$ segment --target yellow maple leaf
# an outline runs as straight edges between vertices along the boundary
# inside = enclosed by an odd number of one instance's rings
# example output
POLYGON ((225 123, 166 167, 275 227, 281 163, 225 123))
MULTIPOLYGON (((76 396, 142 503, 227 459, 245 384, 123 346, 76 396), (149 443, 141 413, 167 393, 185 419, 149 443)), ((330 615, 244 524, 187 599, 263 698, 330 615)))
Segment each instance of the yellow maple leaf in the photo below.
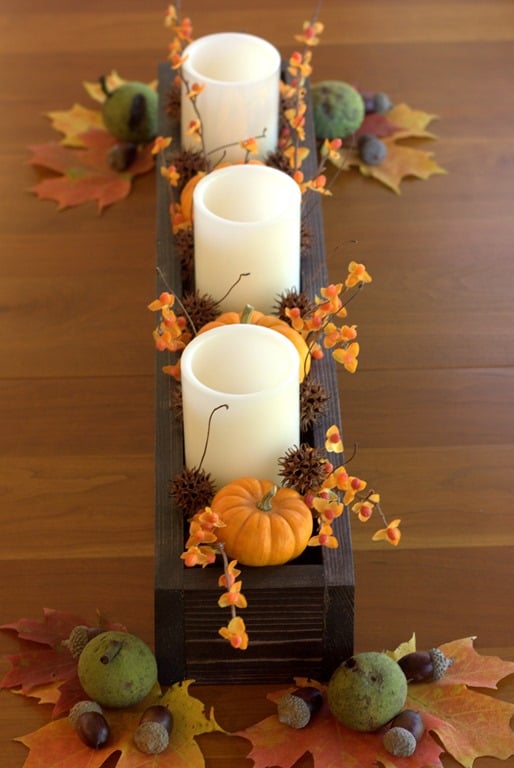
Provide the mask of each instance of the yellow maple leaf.
POLYGON ((435 174, 445 174, 446 172, 433 158, 433 153, 399 143, 403 139, 437 139, 436 135, 426 128, 437 116, 421 110, 415 110, 404 103, 400 103, 387 112, 385 116, 392 129, 390 134, 381 138, 387 149, 386 157, 378 165, 368 165, 361 160, 357 150, 351 150, 347 153, 341 152, 338 158, 330 158, 334 165, 342 170, 348 170, 352 167, 357 167, 364 176, 376 179, 396 193, 400 195, 400 185, 403 179, 409 176, 426 179, 435 174))
POLYGON ((377 179, 396 193, 400 195, 400 183, 406 176, 414 176, 421 179, 426 179, 435 174, 445 174, 446 170, 439 166, 433 159, 433 153, 398 144, 397 144, 394 136, 383 140, 387 147, 387 154, 384 160, 378 165, 368 165, 363 163, 357 158, 350 163, 358 166, 363 175, 377 179))
POLYGON ((80 136, 88 131, 92 128, 103 129, 104 125, 101 113, 99 110, 88 109, 78 104, 74 104, 70 109, 66 110, 48 112, 46 115, 51 119, 53 128, 59 132, 63 133, 64 137, 60 143, 64 146, 76 148, 82 148, 85 146, 80 136))
MULTIPOLYGON (((83 81, 83 85, 86 91, 91 98, 101 104, 103 104, 106 98, 106 94, 102 88, 99 81, 93 82, 83 81)), ((127 80, 121 77, 116 70, 112 70, 111 73, 106 76, 105 81, 107 89, 110 92, 114 90, 121 85, 127 82, 127 80)), ((151 88, 156 89, 157 87, 157 81, 155 80, 147 83, 151 88)))
POLYGON ((418 138, 436 138, 436 135, 426 129, 430 122, 439 117, 436 115, 430 114, 421 110, 415 110, 404 103, 400 103, 387 112, 387 118, 389 122, 400 128, 394 135, 396 139, 407 137, 418 138))
POLYGON ((127 709, 105 710, 104 715, 110 727, 110 738, 105 746, 94 750, 82 743, 68 718, 64 717, 52 721, 36 731, 16 739, 25 745, 30 751, 24 765, 28 768, 53 765, 63 768, 101 768, 112 755, 119 755, 119 764, 129 768, 181 768, 205 768, 204 757, 195 737, 203 733, 218 731, 226 733, 217 723, 211 710, 206 717, 203 703, 189 694, 188 690, 192 681, 174 684, 162 697, 157 685, 145 700, 136 706, 127 709), (168 747, 159 755, 147 755, 140 752, 133 739, 142 713, 147 707, 156 704, 166 706, 173 715, 173 724, 168 747))
MULTIPOLYGON (((105 101, 106 95, 101 86, 99 81, 91 82, 87 81, 83 81, 83 85, 86 91, 91 98, 101 104, 105 101)), ((115 70, 112 70, 110 74, 106 76, 105 80, 107 88, 110 92, 126 82, 115 70)))

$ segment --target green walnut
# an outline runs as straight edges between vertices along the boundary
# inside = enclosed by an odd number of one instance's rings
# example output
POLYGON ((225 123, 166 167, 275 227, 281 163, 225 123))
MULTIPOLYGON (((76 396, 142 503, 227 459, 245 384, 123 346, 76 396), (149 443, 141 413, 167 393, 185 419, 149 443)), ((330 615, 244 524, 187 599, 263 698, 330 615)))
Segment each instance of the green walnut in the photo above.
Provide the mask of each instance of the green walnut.
POLYGON ((139 638, 126 632, 114 631, 107 631, 90 640, 84 648, 78 660, 78 676, 83 689, 92 700, 105 707, 118 708, 128 707, 141 701, 148 695, 157 680, 157 666, 155 658, 149 647, 139 638))
POLYGON ((106 97, 102 107, 102 116, 106 129, 119 141, 137 144, 144 144, 150 142, 156 137, 158 129, 158 96, 155 90, 144 83, 133 81, 122 84, 112 91, 108 90, 104 77, 99 79, 106 97))
POLYGON ((365 114, 365 102, 360 93, 352 86, 342 81, 328 80, 312 85, 312 101, 313 115, 316 137, 323 140, 325 139, 344 138, 355 132, 362 124, 365 114))
POLYGON ((403 709, 407 695, 407 680, 399 665, 384 653, 374 652, 364 652, 351 657, 340 665, 333 673, 328 684, 327 697, 329 707, 333 715, 347 727, 353 730, 366 732, 376 730, 396 716, 403 709))

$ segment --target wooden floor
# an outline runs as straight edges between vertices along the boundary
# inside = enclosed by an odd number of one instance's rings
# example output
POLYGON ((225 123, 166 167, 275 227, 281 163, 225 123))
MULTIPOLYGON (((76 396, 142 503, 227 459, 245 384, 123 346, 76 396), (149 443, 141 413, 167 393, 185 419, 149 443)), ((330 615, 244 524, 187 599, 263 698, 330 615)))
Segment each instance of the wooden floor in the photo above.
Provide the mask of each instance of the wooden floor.
MULTIPOLYGON (((327 29, 314 55, 315 79, 343 79, 441 117, 433 126, 440 140, 422 143, 449 174, 404 182, 400 197, 355 173, 343 174, 324 206, 329 270, 334 283, 343 278, 349 259, 365 262, 374 281, 352 306, 352 320, 359 325, 361 353, 358 373, 339 375, 345 443, 359 445, 354 468, 380 489, 388 518, 401 517, 404 537, 398 550, 370 541, 370 530, 354 525, 357 650, 391 648, 416 633, 420 648, 475 634, 477 649, 514 660, 514 206, 514 102, 512 98, 514 6, 511 0, 326 0, 320 13, 327 29)), ((3 0, 0 9, 0 66, 2 114, 0 125, 0 624, 41 613, 43 606, 74 611, 93 620, 98 609, 153 642, 153 377, 152 318, 146 308, 154 293, 155 193, 152 173, 138 180, 130 197, 99 216, 93 204, 60 213, 52 202, 38 202, 29 190, 39 177, 27 163, 29 146, 57 138, 43 113, 89 102, 81 84, 115 68, 124 78, 150 81, 167 52, 168 34, 162 23, 165 6, 155 0, 91 0, 87 2, 3 0)), ((188 0, 182 5, 193 21, 196 36, 226 29, 242 29, 269 38, 286 55, 295 48, 293 38, 314 7, 305 0, 262 0, 255 2, 188 0)), ((48 709, 4 692, 0 697, 0 752, 3 768, 19 768, 27 749, 11 740, 47 722, 48 709)), ((263 688, 237 689, 229 685, 199 691, 228 730, 242 729, 273 710, 263 688)), ((202 736, 208 768, 250 768, 247 741, 202 736)), ((11 636, 0 632, 0 653, 13 652, 18 645, 11 636)), ((514 701, 514 679, 501 684, 499 696, 514 701)), ((483 757, 475 768, 490 768, 501 763, 483 757)))

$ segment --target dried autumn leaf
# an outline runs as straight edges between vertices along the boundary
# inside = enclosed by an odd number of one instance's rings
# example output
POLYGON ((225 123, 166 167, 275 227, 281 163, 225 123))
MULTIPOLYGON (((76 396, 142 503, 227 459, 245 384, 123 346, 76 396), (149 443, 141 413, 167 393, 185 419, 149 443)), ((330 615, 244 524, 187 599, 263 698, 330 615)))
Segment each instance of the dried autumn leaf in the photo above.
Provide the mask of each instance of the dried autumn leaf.
POLYGON ((0 626, 3 631, 15 631, 19 639, 36 644, 36 648, 32 648, 4 657, 10 662, 11 666, 0 683, 0 688, 16 689, 19 694, 36 698, 42 703, 54 703, 53 718, 65 713, 78 700, 84 696, 77 677, 77 661, 63 644, 75 626, 82 625, 89 626, 100 626, 106 629, 125 630, 121 624, 107 622, 103 617, 98 617, 95 625, 74 614, 45 608, 42 619, 23 618, 13 623, 0 626))
POLYGON ((437 117, 421 110, 415 110, 403 103, 394 107, 384 115, 367 115, 356 136, 369 133, 381 139, 386 144, 387 154, 384 160, 378 165, 369 165, 362 162, 357 150, 351 150, 347 153, 342 153, 340 158, 333 158, 332 162, 340 169, 347 170, 351 167, 358 167, 363 175, 378 180, 396 193, 400 195, 400 185, 404 178, 412 176, 422 179, 426 179, 435 174, 445 174, 446 170, 439 166, 433 158, 433 153, 397 143, 405 139, 436 138, 435 134, 427 130, 427 126, 437 117))
POLYGON ((425 180, 435 174, 443 174, 447 172, 433 160, 433 153, 397 144, 394 136, 383 140, 387 147, 387 154, 384 160, 378 165, 368 165, 356 160, 350 160, 350 164, 358 165, 362 175, 374 178, 390 188, 396 193, 400 195, 400 185, 404 178, 412 176, 425 180))
POLYGON ((484 756, 491 756, 505 760, 514 753, 514 735, 509 723, 514 713, 514 705, 468 689, 468 685, 496 688, 498 681, 510 674, 514 674, 514 663, 505 662, 495 657, 482 657, 473 650, 471 637, 441 646, 441 650, 455 661, 439 684, 419 684, 410 686, 406 706, 422 711, 425 725, 439 736, 447 751, 466 768, 471 768, 475 759, 484 756))
POLYGON ((36 184, 32 189, 40 199, 56 201, 61 209, 96 200, 100 211, 105 207, 123 199, 129 194, 134 177, 152 170, 155 164, 149 145, 138 151, 136 158, 127 171, 118 173, 109 166, 107 158, 108 151, 117 141, 104 129, 91 129, 80 136, 85 148, 81 149, 67 148, 56 142, 29 147, 33 154, 29 161, 31 165, 42 167, 60 174, 58 177, 45 179, 36 184))
MULTIPOLYGON (((380 733, 363 733, 351 730, 342 725, 331 715, 325 702, 321 711, 306 728, 295 730, 279 722, 277 716, 273 715, 237 734, 251 741, 253 747, 248 756, 254 761, 254 768, 267 768, 272 765, 281 768, 290 768, 306 753, 312 754, 314 768, 334 768, 343 765, 347 768, 372 768, 379 761, 387 768, 399 767, 403 765, 386 752, 382 746, 382 738, 380 733)), ((409 765, 413 768, 423 768, 429 765, 435 768, 443 767, 439 757, 443 750, 427 732, 417 747, 416 758, 410 758, 409 765)), ((309 680, 296 679, 297 687, 309 685, 317 687, 324 693, 325 687, 309 680)), ((268 696, 273 702, 295 689, 291 688, 268 696)))
MULTIPOLYGON (((106 99, 106 95, 99 82, 100 81, 92 82, 84 81, 83 84, 86 91, 91 98, 99 103, 103 103, 106 99)), ((121 85, 128 82, 123 78, 113 69, 110 74, 106 76, 105 80, 108 91, 111 92, 121 85)), ((155 80, 147 83, 150 87, 156 89, 157 87, 157 81, 155 80)))
POLYGON ((99 110, 88 109, 78 104, 74 104, 70 109, 66 110, 48 112, 46 114, 50 119, 55 130, 64 134, 64 138, 60 142, 63 146, 79 148, 85 147, 82 135, 93 129, 105 129, 102 116, 99 110))
MULTIPOLYGON (((427 684, 411 684, 405 707, 419 710, 427 728, 413 755, 408 761, 410 768, 442 767, 440 759, 443 750, 449 753, 466 768, 470 768, 476 758, 486 755, 505 759, 514 753, 514 735, 510 727, 510 720, 514 712, 514 705, 471 690, 468 685, 494 688, 499 680, 514 672, 514 664, 494 657, 485 657, 475 653, 470 638, 440 646, 443 652, 454 659, 454 663, 441 681, 427 684), (443 747, 432 737, 431 731, 437 734, 443 747)), ((333 718, 326 705, 306 728, 293 731, 289 726, 281 724, 275 714, 237 734, 250 740, 252 747, 249 757, 254 760, 255 768, 267 768, 272 765, 281 768, 290 768, 306 753, 311 753, 315 768, 330 768, 343 765, 347 768, 365 768, 380 764, 386 768, 403 768, 406 764, 402 758, 396 758, 387 753, 382 746, 382 732, 364 733, 349 730, 333 718)), ((397 658, 415 649, 413 637, 389 655, 397 658)), ((314 685, 324 692, 325 686, 303 679, 296 681, 298 686, 314 685)), ((293 688, 268 696, 273 702, 293 688)))
MULTIPOLYGON (((91 98, 101 104, 105 101, 106 95, 100 84, 99 80, 95 81, 96 82, 83 81, 83 85, 86 91, 91 98)), ((109 92, 115 89, 126 82, 117 72, 116 70, 112 70, 105 78, 105 84, 109 92)))
POLYGON ((123 768, 198 768, 203 768, 205 764, 203 755, 195 739, 199 734, 216 731, 224 732, 214 718, 212 711, 206 717, 203 703, 189 694, 189 687, 192 681, 187 681, 182 684, 175 684, 162 697, 159 692, 152 694, 136 708, 121 710, 105 710, 104 714, 109 724, 110 736, 107 746, 95 751, 82 743, 67 717, 55 720, 36 731, 17 739, 30 750, 23 768, 39 768, 43 765, 64 768, 100 768, 109 757, 118 755, 117 761, 108 764, 123 768), (142 711, 147 707, 156 704, 167 706, 173 714, 173 724, 169 747, 159 755, 144 755, 136 746, 133 739, 142 711))

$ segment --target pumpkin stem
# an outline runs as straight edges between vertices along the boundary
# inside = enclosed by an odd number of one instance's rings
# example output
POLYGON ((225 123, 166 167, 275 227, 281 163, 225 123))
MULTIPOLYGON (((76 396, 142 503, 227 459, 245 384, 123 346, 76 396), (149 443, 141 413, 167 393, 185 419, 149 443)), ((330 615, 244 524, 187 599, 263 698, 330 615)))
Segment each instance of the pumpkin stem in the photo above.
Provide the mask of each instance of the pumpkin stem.
POLYGON ((254 307, 252 305, 248 304, 247 304, 243 310, 241 314, 241 318, 240 322, 243 323, 251 323, 251 319, 254 311, 254 307))
POLYGON ((278 489, 276 485, 273 485, 267 493, 262 497, 260 501, 256 503, 257 508, 263 511, 270 511, 272 508, 272 503, 273 499, 276 494, 278 489))

